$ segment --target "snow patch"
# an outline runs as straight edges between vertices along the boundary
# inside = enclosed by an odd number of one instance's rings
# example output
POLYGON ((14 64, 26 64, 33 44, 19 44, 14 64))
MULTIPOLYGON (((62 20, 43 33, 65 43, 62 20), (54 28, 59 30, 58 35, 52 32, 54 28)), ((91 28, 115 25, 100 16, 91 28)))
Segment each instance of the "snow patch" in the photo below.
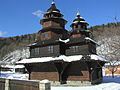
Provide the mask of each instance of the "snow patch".
POLYGON ((89 40, 94 43, 98 46, 100 46, 96 41, 88 37, 85 37, 86 40, 89 40))
POLYGON ((75 21, 72 23, 78 23, 80 21, 75 21))
MULTIPOLYGON (((82 59, 83 55, 79 55, 69 56, 62 55, 58 57, 46 57, 36 58, 24 59, 18 62, 17 63, 17 64, 21 64, 32 63, 37 63, 46 62, 53 61, 62 60, 66 62, 78 61, 82 59)), ((91 57, 91 59, 104 61, 108 61, 107 60, 97 55, 87 55, 91 57)))
POLYGON ((53 12, 60 13, 57 11, 51 11, 53 12))
POLYGON ((59 41, 66 43, 70 41, 70 39, 63 40, 59 38, 59 41))
POLYGON ((51 87, 51 90, 120 90, 120 84, 114 83, 105 83, 107 84, 102 84, 94 86, 78 87, 71 87, 73 86, 69 87, 51 87))
POLYGON ((4 57, 3 58, 0 63, 3 64, 14 64, 18 61, 22 59, 29 58, 30 55, 29 48, 24 48, 22 49, 16 50, 8 54, 4 57))
POLYGON ((38 44, 36 43, 32 43, 34 44, 30 44, 27 46, 32 46, 38 44))
POLYGON ((1 65, 1 67, 8 68, 24 68, 26 66, 22 65, 1 65))
POLYGON ((74 87, 70 86, 64 87, 55 87, 53 86, 52 85, 51 90, 120 90, 120 76, 115 76, 113 79, 112 76, 104 76, 103 79, 103 83, 99 84, 100 85, 86 86, 78 86, 74 87))
POLYGON ((50 81, 46 79, 39 82, 43 83, 50 83, 50 81))
POLYGON ((29 74, 25 74, 15 73, 5 72, 1 72, 0 74, 0 78, 13 79, 26 80, 28 80, 29 76, 29 74))
POLYGON ((100 56, 96 55, 90 55, 91 59, 104 61, 108 61, 106 59, 100 56))
POLYGON ((88 23, 85 21, 80 21, 80 22, 84 23, 88 23))

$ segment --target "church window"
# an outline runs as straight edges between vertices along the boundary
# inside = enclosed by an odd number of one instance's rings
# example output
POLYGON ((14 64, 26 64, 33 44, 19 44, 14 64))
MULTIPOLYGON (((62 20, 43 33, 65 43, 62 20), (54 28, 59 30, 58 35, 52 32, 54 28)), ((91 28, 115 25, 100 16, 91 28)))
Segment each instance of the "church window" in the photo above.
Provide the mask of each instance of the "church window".
POLYGON ((44 33, 43 35, 42 33, 42 38, 46 38, 45 39, 49 38, 49 37, 48 33, 44 33))
POLYGON ((79 50, 79 46, 72 46, 72 51, 74 52, 78 52, 79 50))
POLYGON ((53 46, 48 46, 48 51, 49 53, 53 53, 54 49, 53 46))
POLYGON ((37 57, 40 53, 40 48, 35 48, 34 51, 35 49, 35 54, 37 57))

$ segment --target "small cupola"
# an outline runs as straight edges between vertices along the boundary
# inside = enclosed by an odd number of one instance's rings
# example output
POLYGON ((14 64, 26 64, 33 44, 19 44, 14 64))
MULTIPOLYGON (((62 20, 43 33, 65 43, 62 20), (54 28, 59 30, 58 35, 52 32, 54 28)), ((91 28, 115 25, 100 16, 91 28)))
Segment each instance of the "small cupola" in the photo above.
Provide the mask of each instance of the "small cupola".
POLYGON ((63 14, 61 14, 60 10, 56 8, 56 6, 54 0, 52 0, 51 6, 44 15, 44 19, 40 20, 40 24, 44 27, 42 28, 51 27, 58 27, 65 28, 65 24, 68 22, 64 19, 63 18, 63 14))
POLYGON ((86 30, 88 25, 89 25, 85 20, 82 16, 81 18, 80 12, 77 12, 76 17, 73 21, 71 25, 69 26, 72 27, 72 30, 81 29, 82 30, 86 30))
POLYGON ((53 0, 51 4, 51 7, 48 9, 46 14, 44 14, 45 19, 46 18, 59 17, 63 17, 63 15, 61 14, 59 9, 57 9, 55 4, 54 0, 53 0))

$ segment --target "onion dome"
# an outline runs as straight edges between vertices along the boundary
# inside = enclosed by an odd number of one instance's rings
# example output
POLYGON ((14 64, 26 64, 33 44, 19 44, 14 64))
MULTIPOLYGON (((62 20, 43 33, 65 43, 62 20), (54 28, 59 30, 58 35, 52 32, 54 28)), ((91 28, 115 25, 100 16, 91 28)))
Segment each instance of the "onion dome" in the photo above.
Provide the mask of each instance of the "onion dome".
POLYGON ((45 18, 49 16, 50 17, 63 17, 63 15, 61 14, 59 9, 57 9, 55 4, 54 0, 53 0, 51 4, 51 7, 48 9, 46 14, 44 14, 44 16, 45 18))
POLYGON ((56 2, 52 1, 51 6, 47 11, 48 12, 54 12, 52 11, 59 12, 60 14, 60 10, 57 9, 55 5, 55 3, 56 2))
POLYGON ((86 29, 89 24, 87 23, 83 17, 81 17, 79 12, 78 11, 75 19, 74 19, 72 24, 69 26, 72 27, 74 29, 78 29, 83 28, 81 29, 86 29))
POLYGON ((57 9, 55 4, 54 0, 53 0, 51 6, 44 15, 44 19, 40 20, 40 24, 42 24, 43 28, 53 26, 59 26, 63 28, 65 28, 65 24, 68 22, 63 18, 63 15, 61 14, 59 9, 57 9), (49 22, 50 21, 52 22, 49 22))

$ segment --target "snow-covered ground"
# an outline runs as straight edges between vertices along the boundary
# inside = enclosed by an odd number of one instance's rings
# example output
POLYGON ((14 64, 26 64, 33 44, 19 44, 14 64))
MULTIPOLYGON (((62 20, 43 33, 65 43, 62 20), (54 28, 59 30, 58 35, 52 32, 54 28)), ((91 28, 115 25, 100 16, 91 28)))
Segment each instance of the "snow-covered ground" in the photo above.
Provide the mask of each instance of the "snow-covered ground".
MULTIPOLYGON (((89 86, 85 86, 81 87, 82 86, 78 87, 73 86, 75 87, 69 86, 61 87, 63 86, 57 87, 53 87, 52 85, 51 90, 120 90, 120 75, 115 75, 115 76, 113 79, 111 75, 108 76, 104 76, 103 81, 103 83, 98 85, 89 86)), ((28 74, 21 74, 9 72, 3 72, 1 73, 0 74, 0 78, 17 79, 28 79, 28 74)))
POLYGON ((15 79, 17 79, 28 80, 29 75, 27 74, 23 74, 10 72, 1 72, 0 74, 0 78, 15 79))
POLYGON ((89 86, 79 87, 73 87, 71 86, 67 87, 51 87, 51 90, 120 90, 120 76, 116 75, 113 79, 111 76, 104 76, 103 81, 103 83, 98 85, 89 86))
POLYGON ((105 83, 98 85, 94 86, 80 87, 52 87, 51 90, 120 90, 120 84, 116 83, 105 83))

